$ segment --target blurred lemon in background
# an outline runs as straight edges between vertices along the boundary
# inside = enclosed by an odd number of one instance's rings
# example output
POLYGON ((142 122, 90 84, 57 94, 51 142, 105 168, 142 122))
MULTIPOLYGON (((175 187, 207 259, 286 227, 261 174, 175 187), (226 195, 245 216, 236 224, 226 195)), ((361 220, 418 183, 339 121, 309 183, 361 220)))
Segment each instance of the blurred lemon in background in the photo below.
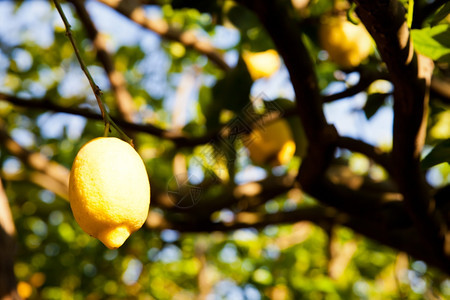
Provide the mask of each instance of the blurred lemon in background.
POLYGON ((274 73, 280 68, 281 62, 280 58, 276 50, 270 49, 263 52, 256 52, 243 51, 243 58, 247 66, 249 72, 253 80, 270 77, 274 73))
POLYGON ((353 67, 358 65, 372 53, 374 48, 373 40, 361 22, 357 25, 355 25, 349 21, 345 16, 328 16, 323 18, 322 23, 319 29, 319 40, 324 50, 328 52, 330 59, 342 67, 353 67))
POLYGON ((274 166, 287 164, 294 155, 296 148, 296 144, 295 144, 289 123, 284 119, 280 119, 269 123, 262 128, 258 128, 253 130, 246 141, 246 146, 249 151, 250 158, 255 164, 259 165, 270 164, 274 166))

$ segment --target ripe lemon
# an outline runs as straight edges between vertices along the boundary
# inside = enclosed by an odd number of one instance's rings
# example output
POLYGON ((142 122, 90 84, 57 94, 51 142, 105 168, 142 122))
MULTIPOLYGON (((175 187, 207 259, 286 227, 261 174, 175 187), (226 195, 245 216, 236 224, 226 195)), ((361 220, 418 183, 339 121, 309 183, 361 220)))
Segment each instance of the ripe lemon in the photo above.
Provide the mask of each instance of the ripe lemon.
POLYGON ((294 141, 290 127, 287 121, 282 119, 269 123, 262 128, 253 130, 246 142, 246 146, 249 151, 250 158, 255 164, 262 165, 269 163, 274 166, 287 164, 292 158, 296 149, 296 145, 294 141))
POLYGON ((109 137, 100 137, 92 140, 82 147, 74 160, 70 175, 69 186, 69 198, 72 211, 77 222, 86 233, 98 239, 110 249, 119 248, 131 234, 139 229, 144 223, 149 212, 150 196, 150 186, 148 176, 143 162, 141 158, 131 145, 117 138, 109 137))
POLYGON ((334 16, 324 18, 319 29, 319 39, 323 49, 327 51, 331 60, 343 67, 353 67, 358 65, 372 53, 373 49, 373 42, 371 37, 362 23, 355 25, 348 21, 345 16, 334 16))
POLYGON ((258 52, 256 53, 247 51, 243 52, 243 58, 247 66, 249 72, 253 80, 256 80, 265 77, 270 77, 274 73, 280 68, 281 62, 279 57, 277 51, 272 49, 262 52, 258 52))

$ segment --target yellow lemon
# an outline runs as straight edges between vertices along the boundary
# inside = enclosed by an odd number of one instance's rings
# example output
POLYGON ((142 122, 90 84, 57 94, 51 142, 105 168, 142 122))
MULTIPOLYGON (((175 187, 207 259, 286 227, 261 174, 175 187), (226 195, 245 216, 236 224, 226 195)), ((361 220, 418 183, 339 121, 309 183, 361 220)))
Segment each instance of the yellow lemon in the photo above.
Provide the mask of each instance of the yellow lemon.
POLYGON ((287 164, 292 158, 295 152, 296 147, 289 124, 286 120, 281 119, 273 122, 269 123, 262 128, 253 130, 248 139, 246 139, 246 146, 249 151, 250 158, 255 164, 262 165, 268 163, 274 166, 287 164))
POLYGON ((249 72, 253 80, 256 80, 265 77, 270 77, 274 73, 280 68, 281 62, 279 57, 277 51, 272 49, 263 52, 259 52, 255 53, 247 51, 243 52, 243 58, 247 66, 249 72))
POLYGON ((372 53, 373 49, 373 42, 371 37, 362 23, 355 25, 348 21, 345 16, 335 16, 333 17, 328 17, 324 19, 319 29, 319 39, 323 49, 327 51, 331 60, 343 67, 353 67, 358 65, 372 53))
POLYGON ((143 162, 141 158, 131 145, 117 138, 109 137, 103 137, 94 139, 83 146, 78 153, 73 163, 70 175, 69 186, 69 198, 72 211, 77 222, 86 233, 98 239, 110 249, 119 248, 131 234, 139 229, 144 223, 148 215, 150 200, 150 186, 148 176, 143 162))

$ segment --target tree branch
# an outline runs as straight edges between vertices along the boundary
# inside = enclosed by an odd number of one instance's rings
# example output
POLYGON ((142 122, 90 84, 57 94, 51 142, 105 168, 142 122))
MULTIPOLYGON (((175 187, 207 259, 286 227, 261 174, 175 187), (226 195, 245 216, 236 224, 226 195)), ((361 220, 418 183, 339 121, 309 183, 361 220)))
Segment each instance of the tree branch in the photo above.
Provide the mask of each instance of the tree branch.
MULTIPOLYGON (((201 136, 191 137, 187 136, 181 132, 175 131, 165 130, 150 124, 138 124, 126 121, 120 118, 111 117, 114 122, 123 128, 131 131, 147 133, 160 138, 170 140, 179 147, 189 147, 206 144, 220 138, 226 138, 231 134, 229 124, 226 124, 221 127, 212 130, 201 136)), ((51 99, 47 98, 22 98, 0 92, 0 99, 8 102, 16 106, 36 109, 41 110, 59 112, 82 116, 88 119, 97 120, 102 120, 101 115, 88 109, 67 107, 61 106, 53 103, 51 99)), ((276 119, 280 118, 279 113, 276 112, 262 115, 260 117, 246 121, 250 129, 258 124, 263 125, 267 122, 275 121, 276 119)), ((294 113, 287 111, 280 117, 290 116, 294 113)), ((241 117, 236 117, 241 119, 241 117)))
POLYGON ((339 137, 336 142, 336 146, 338 147, 347 149, 353 152, 357 152, 363 154, 369 158, 373 159, 377 163, 384 168, 389 172, 392 171, 389 154, 383 152, 380 148, 370 145, 359 140, 354 139, 347 137, 339 137))
MULTIPOLYGON (((361 77, 357 84, 348 88, 344 91, 329 95, 322 95, 322 103, 328 103, 341 100, 345 98, 353 96, 357 94, 366 90, 374 80, 382 79, 390 81, 391 80, 388 73, 382 72, 369 72, 361 71, 361 77)), ((433 76, 431 80, 430 91, 431 95, 438 98, 443 102, 450 105, 450 82, 448 78, 444 78, 433 76)))
POLYGON ((233 221, 226 223, 221 222, 217 223, 208 220, 200 219, 200 222, 193 222, 189 220, 188 222, 178 222, 174 223, 170 221, 167 223, 162 222, 146 223, 147 227, 154 229, 161 229, 170 228, 185 232, 202 232, 225 231, 230 231, 238 229, 252 227, 257 228, 261 228, 268 225, 274 225, 291 223, 301 221, 309 221, 320 224, 324 222, 328 223, 335 219, 335 218, 338 213, 335 209, 325 209, 321 206, 314 206, 300 209, 290 212, 286 212, 270 214, 264 214, 256 212, 241 212, 236 214, 233 221))
POLYGON ((446 78, 440 78, 436 76, 433 76, 431 82, 431 87, 430 85, 431 91, 431 95, 439 97, 444 103, 449 104, 450 104, 450 79, 446 78))
POLYGON ((228 72, 230 68, 228 65, 223 59, 219 51, 212 46, 209 41, 203 40, 199 40, 195 35, 195 34, 189 31, 184 32, 178 29, 171 27, 164 19, 148 19, 145 15, 144 9, 139 5, 139 1, 131 0, 126 1, 120 0, 119 1, 113 0, 97 0, 100 2, 114 9, 136 23, 156 33, 166 39, 179 42, 185 46, 193 49, 206 56, 220 68, 228 72))
POLYGON ((448 270, 450 267, 450 248, 447 254, 444 249, 445 228, 435 218, 434 206, 429 189, 419 165, 421 149, 424 143, 430 84, 433 67, 431 59, 415 54, 405 17, 405 10, 402 4, 395 0, 372 1, 368 0, 356 0, 358 15, 375 40, 381 55, 388 68, 394 87, 394 133, 392 159, 394 174, 396 180, 418 228, 422 230, 424 236, 428 237, 435 252, 442 260, 448 270))
MULTIPOLYGON (((170 140, 179 146, 191 146, 208 143, 213 138, 215 133, 196 138, 189 138, 178 132, 173 132, 159 128, 150 124, 135 124, 118 118, 112 117, 113 120, 120 126, 128 130, 147 133, 158 137, 170 140)), ((24 107, 42 110, 66 113, 76 115, 82 116, 89 119, 96 120, 102 120, 102 116, 88 109, 65 107, 54 104, 49 98, 33 99, 26 99, 11 95, 5 94, 0 92, 0 99, 8 102, 16 106, 24 107)))
POLYGON ((10 208, 6 194, 3 187, 1 179, 0 180, 0 256, 0 299, 20 299, 16 289, 16 280, 14 272, 14 258, 16 250, 16 244, 15 240, 16 232, 10 208))
POLYGON ((354 85, 341 92, 334 94, 322 96, 322 102, 325 103, 333 102, 339 100, 356 95, 357 94, 366 90, 375 80, 382 79, 388 79, 388 75, 381 72, 376 72, 360 71, 360 79, 357 84, 354 85))
POLYGON ((308 139, 308 152, 301 165, 298 176, 299 183, 306 192, 311 192, 311 187, 315 186, 317 181, 322 177, 332 158, 335 149, 334 142, 338 135, 335 128, 327 124, 323 111, 321 99, 314 67, 308 51, 302 40, 301 33, 296 23, 290 16, 285 6, 286 2, 276 1, 241 0, 241 2, 255 12, 273 40, 288 69, 295 94, 297 115, 299 116, 308 139))
MULTIPOLYGON (((431 252, 423 238, 414 228, 398 228, 386 226, 384 219, 380 219, 375 216, 359 216, 351 215, 339 212, 333 208, 321 206, 314 206, 300 208, 294 211, 286 212, 280 212, 272 214, 243 211, 235 214, 234 219, 228 223, 214 223, 207 219, 190 218, 186 220, 181 220, 173 221, 166 217, 163 217, 159 212, 151 210, 145 227, 154 230, 173 229, 182 232, 201 232, 230 231, 245 228, 252 228, 261 229, 268 225, 273 225, 284 224, 303 221, 309 221, 321 226, 340 225, 348 227, 355 231, 389 246, 405 252, 434 266, 443 270, 442 261, 431 252)), ((388 214, 396 215, 397 212, 394 210, 388 214)))

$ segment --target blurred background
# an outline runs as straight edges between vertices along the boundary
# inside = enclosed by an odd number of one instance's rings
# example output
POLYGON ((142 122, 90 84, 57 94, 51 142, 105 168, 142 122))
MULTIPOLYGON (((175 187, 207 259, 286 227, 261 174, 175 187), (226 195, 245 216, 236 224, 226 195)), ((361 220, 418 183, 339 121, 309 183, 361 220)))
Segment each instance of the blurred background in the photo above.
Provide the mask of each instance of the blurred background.
MULTIPOLYGON (((134 139, 137 150, 145 162, 152 187, 151 211, 147 223, 118 250, 110 250, 83 232, 73 218, 67 198, 65 180, 75 155, 84 143, 103 134, 104 127, 93 92, 75 57, 60 17, 50 1, 0 1, 0 126, 3 133, 0 148, 0 173, 16 228, 17 250, 13 267, 19 296, 31 299, 309 299, 444 299, 450 296, 450 281, 446 275, 422 261, 369 239, 339 224, 311 218, 251 224, 254 216, 294 212, 300 207, 313 208, 318 202, 292 184, 302 160, 301 145, 307 143, 301 133, 293 132, 297 147, 295 155, 281 164, 256 163, 243 142, 232 143, 236 150, 211 161, 219 128, 228 125, 247 107, 275 100, 283 104, 282 115, 289 114, 295 96, 286 67, 277 53, 270 74, 254 75, 242 61, 243 53, 261 52, 276 48, 254 14, 231 1, 143 1, 134 15, 110 1, 76 1, 62 4, 82 56, 100 89, 110 114, 120 120, 119 125, 134 139), (227 200, 245 198, 245 207, 227 205, 227 200), (282 179, 286 182, 270 190, 270 184, 282 179), (265 190, 263 201, 253 195, 265 190)), ((392 84, 383 78, 377 78, 365 90, 323 105, 327 121, 335 126, 341 135, 361 140, 387 151, 392 148, 392 84)), ((315 0, 311 1, 292 1, 292 9, 304 23, 304 40, 312 57, 323 97, 338 94, 362 81, 359 67, 342 68, 319 46, 317 31, 321 16, 333 10, 333 1, 315 0)), ((335 156, 355 176, 367 176, 379 183, 388 179, 387 171, 364 155, 339 149, 335 156)), ((450 138, 450 112, 447 104, 432 101, 425 156, 437 142, 450 138)), ((426 174, 428 182, 436 188, 450 183, 450 168, 447 162, 430 167, 426 174)), ((368 69, 377 69, 380 63, 379 54, 375 50, 361 63, 368 69)), ((121 136, 112 128, 112 136, 121 136)))

